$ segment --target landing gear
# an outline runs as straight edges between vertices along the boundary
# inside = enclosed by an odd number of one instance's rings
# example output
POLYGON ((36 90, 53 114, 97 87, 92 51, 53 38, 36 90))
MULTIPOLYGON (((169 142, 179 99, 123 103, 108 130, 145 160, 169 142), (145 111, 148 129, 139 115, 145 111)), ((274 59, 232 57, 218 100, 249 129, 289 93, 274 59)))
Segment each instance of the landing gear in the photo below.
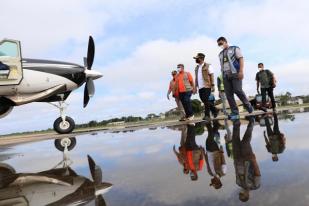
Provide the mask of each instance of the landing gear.
POLYGON ((56 148, 60 151, 65 151, 66 148, 69 151, 73 149, 76 145, 76 138, 74 137, 70 137, 72 138, 55 139, 55 142, 54 143, 56 148))
POLYGON ((74 120, 70 117, 69 118, 68 116, 64 118, 64 120, 60 117, 56 119, 53 126, 55 131, 60 134, 66 134, 70 133, 74 130, 75 126, 75 124, 74 120))
MULTIPOLYGON (((74 120, 70 117, 65 115, 65 111, 67 104, 62 100, 63 101, 59 101, 59 105, 57 105, 50 103, 51 104, 56 107, 60 110, 60 117, 55 120, 54 123, 53 127, 56 132, 60 134, 66 134, 70 133, 74 130, 75 126, 75 124, 74 120)), ((63 99, 63 95, 61 98, 63 99)))

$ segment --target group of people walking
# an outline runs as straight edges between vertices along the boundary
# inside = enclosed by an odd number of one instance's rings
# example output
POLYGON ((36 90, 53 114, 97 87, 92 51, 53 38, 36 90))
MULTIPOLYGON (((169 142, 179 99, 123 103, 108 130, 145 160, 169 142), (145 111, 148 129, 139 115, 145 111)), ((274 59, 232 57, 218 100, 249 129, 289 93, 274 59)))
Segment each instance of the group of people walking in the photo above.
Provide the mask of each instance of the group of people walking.
MULTIPOLYGON (((172 74, 173 78, 170 83, 167 96, 169 100, 171 92, 175 99, 178 109, 182 114, 181 121, 192 120, 194 119, 194 115, 191 103, 191 96, 198 92, 199 96, 205 107, 205 113, 204 120, 209 120, 211 112, 214 118, 218 116, 218 110, 212 101, 208 99, 215 90, 215 86, 214 69, 210 63, 206 61, 204 53, 198 53, 194 58, 197 64, 195 68, 195 81, 190 72, 185 71, 185 68, 183 64, 178 64, 177 67, 178 71, 173 71, 172 74)), ((228 115, 231 120, 239 119, 239 110, 234 95, 235 93, 242 103, 245 109, 251 114, 254 110, 242 88, 242 81, 244 77, 244 59, 239 47, 235 46, 229 46, 225 37, 221 37, 217 39, 218 46, 223 50, 219 53, 219 57, 221 69, 221 74, 217 79, 217 85, 219 92, 219 96, 222 100, 224 108, 225 97, 229 104, 231 111, 228 115)), ((276 85, 276 80, 272 72, 264 69, 263 63, 258 64, 259 71, 256 75, 257 87, 257 92, 259 93, 259 87, 261 88, 262 100, 262 110, 267 111, 266 106, 266 92, 271 99, 272 105, 275 112, 275 101, 273 93, 273 89, 276 85)))

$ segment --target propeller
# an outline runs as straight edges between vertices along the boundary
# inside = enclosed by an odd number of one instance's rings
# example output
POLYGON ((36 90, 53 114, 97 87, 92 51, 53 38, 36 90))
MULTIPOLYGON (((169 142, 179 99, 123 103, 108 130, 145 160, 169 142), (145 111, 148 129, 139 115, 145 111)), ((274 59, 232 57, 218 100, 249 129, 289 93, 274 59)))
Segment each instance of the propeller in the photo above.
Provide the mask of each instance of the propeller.
POLYGON ((99 195, 95 200, 95 206, 106 206, 106 203, 102 195, 99 195))
POLYGON ((101 184, 102 182, 102 172, 101 168, 97 165, 96 164, 89 154, 87 157, 88 157, 88 161, 91 174, 93 180, 96 186, 101 184))
POLYGON ((87 155, 88 159, 88 162, 91 175, 94 182, 95 190, 95 205, 98 206, 102 206, 106 205, 105 201, 102 195, 103 194, 109 190, 112 186, 112 184, 106 182, 102 182, 102 172, 101 168, 97 165, 91 157, 92 156, 87 155))
POLYGON ((94 41, 92 37, 93 36, 89 36, 88 46, 87 57, 84 57, 84 65, 85 69, 84 71, 86 80, 84 81, 86 82, 84 90, 84 100, 83 104, 84 108, 86 107, 89 101, 90 97, 91 97, 94 95, 95 91, 93 80, 101 77, 102 76, 101 73, 94 71, 91 70, 93 64, 95 52, 95 48, 94 41))

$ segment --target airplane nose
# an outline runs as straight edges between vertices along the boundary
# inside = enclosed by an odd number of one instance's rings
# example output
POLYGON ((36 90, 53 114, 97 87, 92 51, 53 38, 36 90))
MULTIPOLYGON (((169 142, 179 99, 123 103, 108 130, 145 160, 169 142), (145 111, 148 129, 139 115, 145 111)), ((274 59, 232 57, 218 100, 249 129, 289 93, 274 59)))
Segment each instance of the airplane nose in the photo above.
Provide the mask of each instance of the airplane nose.
POLYGON ((102 73, 94 70, 90 70, 86 69, 85 72, 87 78, 92 78, 94 80, 102 77, 104 75, 102 73))

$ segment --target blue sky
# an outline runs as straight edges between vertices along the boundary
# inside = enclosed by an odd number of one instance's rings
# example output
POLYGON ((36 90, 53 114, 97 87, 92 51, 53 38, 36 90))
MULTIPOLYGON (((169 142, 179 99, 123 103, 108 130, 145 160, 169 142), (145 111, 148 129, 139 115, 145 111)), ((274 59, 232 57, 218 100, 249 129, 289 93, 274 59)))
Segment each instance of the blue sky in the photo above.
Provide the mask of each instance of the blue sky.
MULTIPOLYGON (((115 1, 100 0, 86 1, 82 0, 54 1, 42 1, 32 0, 22 1, 12 0, 8 1, 4 0, 2 4, 1 25, 1 38, 10 38, 22 40, 22 50, 24 57, 52 59, 74 62, 82 64, 82 58, 86 53, 87 43, 89 34, 93 35, 96 45, 96 53, 94 68, 102 72, 105 76, 96 82, 96 94, 86 109, 82 108, 82 88, 74 92, 68 100, 69 106, 68 115, 74 118, 77 123, 89 121, 93 119, 98 120, 132 114, 144 116, 152 112, 158 113, 163 112, 175 106, 173 101, 167 101, 165 96, 171 70, 180 62, 184 63, 189 71, 193 72, 194 64, 192 56, 199 52, 204 52, 208 61, 215 67, 215 75, 220 74, 217 55, 220 49, 216 46, 216 39, 220 36, 226 36, 230 43, 240 46, 245 58, 245 72, 244 89, 250 95, 255 95, 255 85, 254 78, 257 71, 256 64, 263 61, 266 67, 272 70, 278 78, 278 86, 274 92, 278 94, 288 90, 295 94, 309 94, 306 84, 309 73, 307 68, 309 64, 307 47, 309 43, 306 39, 309 35, 308 15, 309 5, 306 0, 293 1, 289 0, 249 1, 235 0, 231 1, 179 0, 153 0, 145 1, 131 0, 115 1), (15 14, 13 19, 12 10, 15 14)), ((46 104, 35 103, 15 108, 9 116, 1 120, 2 127, 0 134, 12 132, 46 128, 51 127, 58 114, 57 110, 46 104), (44 113, 44 117, 38 115, 38 111, 44 113)))

